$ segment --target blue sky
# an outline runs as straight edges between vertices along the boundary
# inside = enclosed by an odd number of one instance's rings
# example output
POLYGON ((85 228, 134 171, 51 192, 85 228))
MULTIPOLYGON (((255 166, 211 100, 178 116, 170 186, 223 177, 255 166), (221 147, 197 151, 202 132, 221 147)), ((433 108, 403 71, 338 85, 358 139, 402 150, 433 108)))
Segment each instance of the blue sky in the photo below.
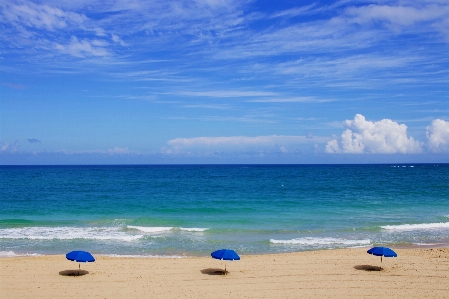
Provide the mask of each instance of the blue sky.
POLYGON ((161 1, 102 1, 72 0, 24 1, 0 1, 0 164, 77 164, 232 163, 386 163, 449 162, 449 4, 448 0, 392 1, 235 1, 231 0, 161 1))

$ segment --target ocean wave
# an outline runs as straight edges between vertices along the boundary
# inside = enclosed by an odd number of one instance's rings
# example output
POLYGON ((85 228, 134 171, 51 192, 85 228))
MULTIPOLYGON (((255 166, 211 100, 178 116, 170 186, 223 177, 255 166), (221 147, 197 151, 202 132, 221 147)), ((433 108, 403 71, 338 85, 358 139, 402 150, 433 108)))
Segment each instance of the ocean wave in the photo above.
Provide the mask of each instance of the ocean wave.
POLYGON ((5 257, 13 257, 30 256, 41 256, 41 254, 34 253, 30 254, 18 254, 12 251, 0 251, 0 258, 5 257))
POLYGON ((433 243, 413 243, 413 245, 420 246, 434 246, 438 244, 433 243))
POLYGON ((58 239, 62 240, 79 239, 102 240, 116 240, 129 242, 137 240, 143 237, 143 235, 131 235, 124 232, 120 231, 118 227, 87 227, 83 228, 79 227, 26 227, 22 228, 0 229, 0 239, 23 239, 46 240, 58 239))
POLYGON ((128 225, 127 228, 129 229, 133 229, 144 232, 149 233, 159 233, 171 231, 174 228, 172 227, 152 227, 134 226, 128 225))
POLYGON ((432 223, 412 224, 392 225, 381 226, 382 229, 389 230, 399 230, 404 231, 423 230, 436 229, 445 228, 449 228, 449 222, 442 222, 438 223, 432 223))
POLYGON ((352 240, 337 238, 323 238, 307 237, 305 238, 299 238, 287 240, 280 240, 270 239, 270 242, 274 244, 281 244, 304 245, 341 245, 352 246, 369 245, 372 241, 368 239, 358 240, 352 240))
POLYGON ((102 254, 101 256, 117 258, 184 258, 183 256, 175 255, 170 256, 162 255, 129 255, 111 254, 102 254))
POLYGON ((188 228, 180 227, 179 229, 183 231, 196 232, 203 232, 209 229, 207 228, 188 228))
POLYGON ((404 168, 408 167, 413 168, 416 166, 412 165, 407 165, 409 166, 405 165, 392 165, 394 166, 390 166, 394 168, 399 167, 400 169, 400 167, 404 168))
POLYGON ((173 231, 178 230, 182 231, 195 232, 203 232, 209 229, 207 228, 198 228, 172 227, 153 227, 137 226, 127 225, 128 230, 129 229, 133 229, 147 233, 161 233, 173 231))

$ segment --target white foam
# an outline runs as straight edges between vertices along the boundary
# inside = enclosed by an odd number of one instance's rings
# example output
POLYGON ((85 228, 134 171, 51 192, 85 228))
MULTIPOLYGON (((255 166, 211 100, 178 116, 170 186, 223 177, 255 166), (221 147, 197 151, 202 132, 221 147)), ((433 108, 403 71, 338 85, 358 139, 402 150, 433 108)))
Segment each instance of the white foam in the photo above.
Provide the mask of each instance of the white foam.
POLYGON ((440 222, 442 223, 433 223, 413 224, 392 225, 381 226, 382 229, 391 230, 411 231, 416 230, 425 230, 434 229, 445 228, 449 228, 449 222, 444 222, 446 223, 440 222))
POLYGON ((0 251, 0 257, 10 257, 17 256, 13 251, 0 251))
POLYGON ((270 239, 270 242, 276 244, 282 244, 303 245, 345 245, 349 246, 368 245, 372 242, 368 239, 358 240, 351 240, 336 238, 323 238, 308 237, 304 238, 299 238, 288 240, 280 240, 270 239))
POLYGON ((0 229, 0 239, 25 239, 44 240, 59 239, 63 240, 76 239, 105 240, 116 240, 129 242, 140 239, 144 235, 131 235, 119 230, 119 227, 83 227, 85 228, 77 227, 27 227, 23 228, 18 228, 0 229))
POLYGON ((209 229, 207 228, 186 228, 180 227, 180 230, 184 231, 195 232, 203 232, 209 229))
POLYGON ((173 256, 155 255, 128 255, 110 254, 106 254, 104 255, 100 255, 103 256, 117 258, 184 258, 181 256, 173 256))
POLYGON ((132 226, 128 225, 127 228, 129 229, 133 229, 148 233, 158 233, 170 231, 174 228, 172 227, 150 227, 136 226, 132 226))
POLYGON ((36 253, 28 254, 16 254, 15 252, 11 251, 0 251, 0 258, 5 257, 13 257, 30 256, 41 256, 41 255, 36 253))

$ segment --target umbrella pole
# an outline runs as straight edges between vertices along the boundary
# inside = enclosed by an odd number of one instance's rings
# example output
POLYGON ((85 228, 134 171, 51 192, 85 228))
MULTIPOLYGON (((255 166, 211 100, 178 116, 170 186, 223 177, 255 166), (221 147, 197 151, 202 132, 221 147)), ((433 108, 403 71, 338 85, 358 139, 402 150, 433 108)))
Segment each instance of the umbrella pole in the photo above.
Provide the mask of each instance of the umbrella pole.
POLYGON ((225 268, 224 275, 227 275, 226 270, 226 261, 225 263, 225 268))
POLYGON ((80 264, 79 262, 79 268, 78 275, 79 277, 80 269, 80 264))

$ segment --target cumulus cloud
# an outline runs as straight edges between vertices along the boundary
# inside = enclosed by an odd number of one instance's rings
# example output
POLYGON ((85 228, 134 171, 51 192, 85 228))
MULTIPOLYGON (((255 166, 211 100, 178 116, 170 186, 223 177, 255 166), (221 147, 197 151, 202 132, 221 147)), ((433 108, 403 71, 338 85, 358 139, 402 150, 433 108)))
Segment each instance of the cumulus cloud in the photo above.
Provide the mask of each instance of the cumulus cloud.
POLYGON ((343 123, 346 129, 342 134, 340 138, 334 138, 328 142, 325 149, 327 153, 349 153, 360 154, 364 153, 391 154, 402 153, 400 154, 417 153, 422 152, 422 145, 419 141, 415 141, 412 137, 407 137, 407 126, 393 121, 389 119, 385 119, 375 122, 367 121, 364 116, 360 114, 356 114, 353 120, 347 120, 343 123))
POLYGON ((434 119, 430 125, 426 127, 426 134, 428 142, 428 149, 433 152, 445 152, 449 151, 449 122, 439 119, 434 119))

